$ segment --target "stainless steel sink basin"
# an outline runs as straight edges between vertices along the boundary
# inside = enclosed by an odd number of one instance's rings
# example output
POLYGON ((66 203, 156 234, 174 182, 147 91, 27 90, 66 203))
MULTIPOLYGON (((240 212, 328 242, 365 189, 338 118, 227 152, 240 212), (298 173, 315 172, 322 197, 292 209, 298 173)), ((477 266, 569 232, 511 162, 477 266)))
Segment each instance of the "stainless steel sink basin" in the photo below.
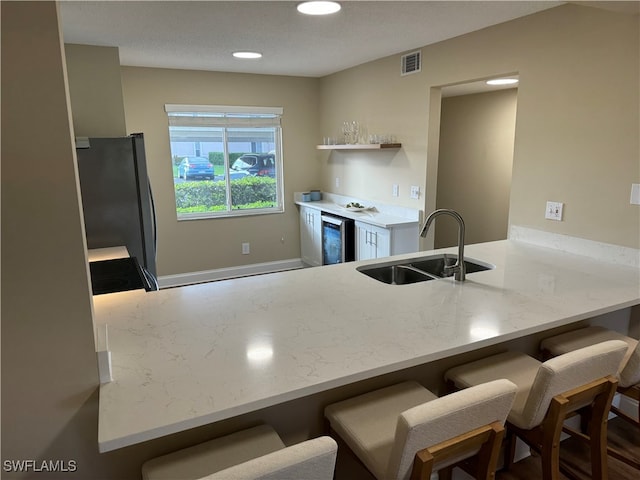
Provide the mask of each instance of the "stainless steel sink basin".
POLYGON ((358 267, 357 270, 370 277, 387 284, 398 285, 415 283, 439 278, 435 276, 403 264, 399 265, 395 264, 385 264, 383 265, 378 264, 371 266, 366 266, 358 267))
MULTIPOLYGON (((400 285, 420 282, 443 278, 452 275, 448 272, 445 272, 445 266, 451 266, 455 264, 457 260, 457 255, 453 254, 439 254, 428 256, 381 263, 357 267, 358 271, 374 279, 387 284, 400 285)), ((466 274, 488 270, 495 268, 493 265, 473 259, 465 258, 466 274)))
MULTIPOLYGON (((428 257, 421 259, 409 260, 409 264, 413 267, 423 271, 428 272, 438 277, 443 278, 452 275, 445 272, 445 266, 453 266, 457 261, 457 255, 453 254, 442 254, 434 257, 428 257)), ((482 271, 484 271, 495 268, 494 266, 489 264, 472 259, 464 258, 465 270, 467 274, 482 271)))

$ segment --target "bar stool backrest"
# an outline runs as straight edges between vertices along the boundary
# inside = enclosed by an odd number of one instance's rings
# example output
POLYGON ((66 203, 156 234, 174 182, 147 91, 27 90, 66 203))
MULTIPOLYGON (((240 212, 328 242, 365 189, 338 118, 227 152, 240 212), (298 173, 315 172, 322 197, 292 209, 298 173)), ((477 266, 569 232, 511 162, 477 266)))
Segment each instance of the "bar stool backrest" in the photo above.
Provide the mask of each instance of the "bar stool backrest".
MULTIPOLYGON (((517 387, 508 380, 500 379, 465 389, 414 407, 400 414, 397 425, 394 444, 389 462, 388 473, 385 478, 392 479, 409 480, 416 452, 428 447, 497 421, 503 425, 513 404, 517 387)), ((477 449, 458 458, 453 458, 445 464, 436 466, 440 469, 476 454, 477 449)))
POLYGON ((627 349, 627 344, 619 340, 611 340, 576 350, 553 358, 541 364, 531 388, 521 415, 511 415, 510 420, 514 425, 523 429, 531 429, 541 424, 546 414, 553 397, 562 393, 593 381, 610 375, 615 377, 627 349))

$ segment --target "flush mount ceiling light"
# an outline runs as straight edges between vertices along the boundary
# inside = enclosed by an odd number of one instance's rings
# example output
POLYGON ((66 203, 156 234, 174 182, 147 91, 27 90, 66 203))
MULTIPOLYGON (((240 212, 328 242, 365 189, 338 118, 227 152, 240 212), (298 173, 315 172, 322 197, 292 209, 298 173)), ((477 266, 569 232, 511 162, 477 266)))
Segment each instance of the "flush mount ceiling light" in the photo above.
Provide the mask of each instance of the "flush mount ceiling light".
POLYGON ((257 59, 262 57, 262 54, 258 52, 246 51, 237 51, 232 54, 235 58, 248 59, 257 59))
POLYGON ((509 85, 513 84, 518 83, 518 79, 512 78, 500 78, 498 79, 493 79, 486 82, 489 85, 509 85))
POLYGON ((339 3, 332 1, 307 1, 297 5, 297 10, 301 13, 309 15, 327 15, 332 14, 337 12, 341 9, 341 5, 339 3))

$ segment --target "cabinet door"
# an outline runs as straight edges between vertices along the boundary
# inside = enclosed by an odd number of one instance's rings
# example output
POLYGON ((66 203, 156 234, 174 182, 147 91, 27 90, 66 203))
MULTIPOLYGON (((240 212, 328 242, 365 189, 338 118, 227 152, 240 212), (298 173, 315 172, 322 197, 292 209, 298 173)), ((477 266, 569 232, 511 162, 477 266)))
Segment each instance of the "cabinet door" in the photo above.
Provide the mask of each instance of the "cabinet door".
POLYGON ((383 228, 360 222, 356 222, 356 260, 362 260, 373 259, 390 256, 391 236, 390 230, 383 228))
POLYGON ((369 225, 357 222, 355 223, 356 237, 356 249, 355 256, 356 260, 366 260, 376 258, 374 252, 370 243, 370 234, 369 225))
POLYGON ((309 265, 317 266, 322 265, 321 236, 321 211, 315 209, 304 207, 300 207, 300 227, 301 257, 303 262, 309 265))
POLYGON ((372 231, 372 241, 374 245, 375 251, 375 258, 387 257, 391 255, 390 247, 391 245, 391 230, 377 227, 374 227, 372 231))

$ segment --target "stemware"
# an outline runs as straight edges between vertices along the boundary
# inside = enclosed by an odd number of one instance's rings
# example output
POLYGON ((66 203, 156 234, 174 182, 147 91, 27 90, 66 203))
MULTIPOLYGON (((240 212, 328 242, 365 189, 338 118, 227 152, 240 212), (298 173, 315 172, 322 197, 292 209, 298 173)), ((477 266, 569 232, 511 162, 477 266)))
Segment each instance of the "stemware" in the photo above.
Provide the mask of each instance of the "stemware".
POLYGON ((343 135, 345 144, 357 144, 359 139, 360 127, 359 123, 356 121, 343 121, 342 131, 343 135))

